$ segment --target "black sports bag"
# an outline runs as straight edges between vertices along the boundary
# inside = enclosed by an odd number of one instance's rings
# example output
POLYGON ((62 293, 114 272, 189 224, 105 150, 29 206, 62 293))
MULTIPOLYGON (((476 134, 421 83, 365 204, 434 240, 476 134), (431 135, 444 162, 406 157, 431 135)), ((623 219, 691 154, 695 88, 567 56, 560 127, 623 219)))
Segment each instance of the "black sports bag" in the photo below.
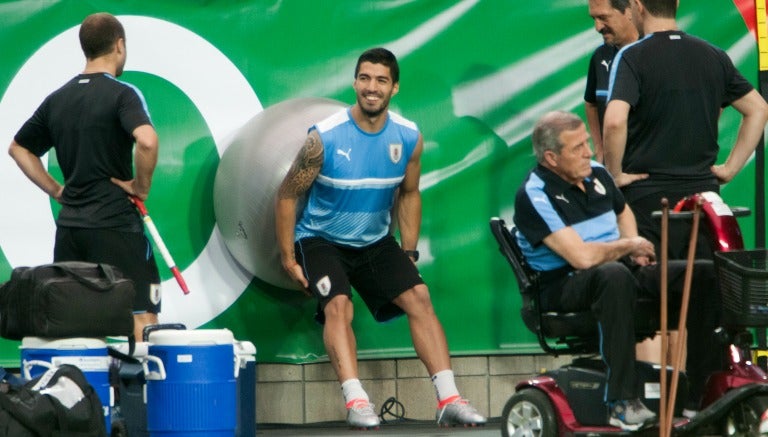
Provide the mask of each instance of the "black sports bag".
POLYGON ((9 281, 0 286, 0 336, 7 339, 18 340, 26 336, 50 337, 54 338, 77 337, 133 336, 133 304, 135 292, 133 282, 125 278, 117 268, 109 265, 80 262, 60 262, 33 267, 18 267, 13 270, 9 281))
POLYGON ((107 435, 102 405, 100 399, 80 369, 72 365, 65 364, 50 369, 41 375, 28 382, 21 384, 15 382, 5 381, 0 382, 0 435, 10 437, 40 437, 44 436, 67 437, 106 437, 107 435))

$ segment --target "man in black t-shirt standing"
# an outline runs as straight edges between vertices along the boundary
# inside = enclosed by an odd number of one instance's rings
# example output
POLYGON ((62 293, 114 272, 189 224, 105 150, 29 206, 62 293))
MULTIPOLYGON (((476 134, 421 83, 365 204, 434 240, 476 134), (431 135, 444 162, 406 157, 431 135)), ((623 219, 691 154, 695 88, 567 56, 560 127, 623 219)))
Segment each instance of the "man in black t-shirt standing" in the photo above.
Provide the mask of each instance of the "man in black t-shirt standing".
POLYGON ((134 305, 134 337, 140 341, 144 325, 157 323, 160 306, 160 279, 151 244, 144 233, 142 220, 129 199, 129 195, 144 200, 148 197, 153 172, 157 162, 158 138, 149 116, 143 96, 134 86, 116 80, 123 72, 126 59, 125 32, 120 22, 110 14, 99 13, 87 16, 80 26, 79 37, 86 60, 85 70, 47 97, 16 134, 8 152, 27 177, 62 205, 58 219, 53 261, 82 261, 111 264, 117 267, 134 282, 136 290, 134 305), (52 148, 55 152, 64 177, 64 186, 55 180, 39 159, 52 148))
MULTIPOLYGON (((660 199, 666 196, 672 205, 685 196, 706 191, 719 192, 719 185, 731 181, 744 165, 756 147, 768 119, 768 106, 761 96, 737 70, 725 52, 709 43, 680 31, 676 24, 677 0, 634 0, 631 4, 633 21, 638 27, 641 40, 621 50, 614 61, 604 122, 605 163, 635 214, 640 234, 659 247, 660 226, 650 213, 661 208, 660 199), (731 105, 743 116, 736 141, 724 164, 715 165, 718 154, 718 121, 722 108, 731 105)), ((686 258, 690 224, 679 224, 670 223, 669 257, 686 258)), ((712 257, 710 248, 704 238, 699 238, 697 257, 712 257)))
POLYGON ((614 58, 620 48, 637 40, 638 32, 631 19, 631 11, 628 0, 589 0, 589 13, 594 22, 595 30, 603 36, 604 43, 595 50, 590 60, 584 97, 587 122, 595 153, 595 158, 599 163, 604 161, 602 138, 603 119, 607 102, 610 69, 614 58))

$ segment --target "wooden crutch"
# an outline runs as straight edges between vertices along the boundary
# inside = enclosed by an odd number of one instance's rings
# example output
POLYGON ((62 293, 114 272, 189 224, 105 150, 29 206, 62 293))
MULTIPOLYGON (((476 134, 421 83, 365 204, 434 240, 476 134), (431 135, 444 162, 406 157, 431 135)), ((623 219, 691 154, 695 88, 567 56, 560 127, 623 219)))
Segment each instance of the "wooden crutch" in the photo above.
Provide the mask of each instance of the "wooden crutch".
POLYGON ((668 437, 666 422, 667 384, 667 372, 668 334, 668 311, 667 307, 668 295, 668 232, 669 210, 669 203, 667 198, 661 198, 662 207, 661 226, 660 269, 660 295, 661 305, 660 312, 660 328, 661 342, 660 365, 660 380, 659 423, 660 437, 668 437))
POLYGON ((666 432, 665 436, 670 436, 677 388, 679 379, 679 373, 682 362, 683 348, 686 341, 687 334, 686 327, 687 315, 690 297, 690 290, 692 281, 694 262, 698 232, 700 214, 702 199, 698 198, 693 211, 693 222, 689 244, 683 291, 678 329, 678 337, 674 357, 673 370, 672 379, 670 385, 668 402, 666 408, 666 432))

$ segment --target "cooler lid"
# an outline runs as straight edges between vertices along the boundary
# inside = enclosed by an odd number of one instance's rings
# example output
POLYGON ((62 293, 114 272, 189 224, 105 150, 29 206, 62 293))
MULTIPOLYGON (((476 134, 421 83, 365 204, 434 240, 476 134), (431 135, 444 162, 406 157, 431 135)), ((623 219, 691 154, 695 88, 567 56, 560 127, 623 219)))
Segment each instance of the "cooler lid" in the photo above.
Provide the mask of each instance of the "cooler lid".
POLYGON ((208 329, 186 330, 165 329, 151 332, 148 338, 150 345, 171 345, 185 346, 226 345, 231 345, 234 341, 233 333, 227 329, 208 329))
POLYGON ((255 346, 252 342, 248 341, 235 341, 234 344, 235 355, 255 355, 257 351, 255 346))
POLYGON ((70 338, 63 338, 59 339, 38 337, 23 337, 21 344, 21 348, 38 349, 93 349, 106 348, 106 342, 104 339, 96 338, 86 338, 82 337, 70 338))

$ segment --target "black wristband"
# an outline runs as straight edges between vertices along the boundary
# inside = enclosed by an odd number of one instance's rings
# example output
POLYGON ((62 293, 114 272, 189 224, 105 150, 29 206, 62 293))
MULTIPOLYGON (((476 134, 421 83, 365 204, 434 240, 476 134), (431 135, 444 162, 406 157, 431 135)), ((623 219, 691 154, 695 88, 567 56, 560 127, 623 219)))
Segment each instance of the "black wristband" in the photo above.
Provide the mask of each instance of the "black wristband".
POLYGON ((411 258, 415 261, 418 261, 419 257, 419 251, 417 250, 404 250, 405 254, 411 258))

